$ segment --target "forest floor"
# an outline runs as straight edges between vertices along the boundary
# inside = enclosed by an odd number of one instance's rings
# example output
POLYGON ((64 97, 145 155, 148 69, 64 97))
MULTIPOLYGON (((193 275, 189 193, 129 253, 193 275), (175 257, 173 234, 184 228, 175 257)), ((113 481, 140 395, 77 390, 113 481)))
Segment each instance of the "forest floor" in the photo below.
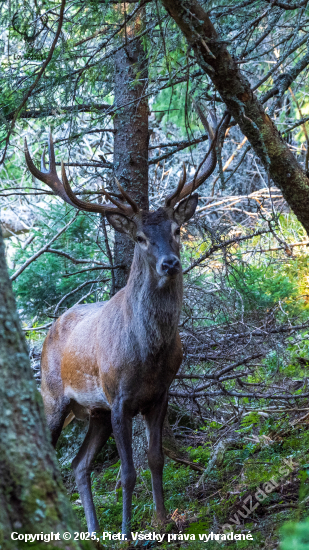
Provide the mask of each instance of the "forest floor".
MULTIPOLYGON (((211 548, 272 549, 279 548, 283 528, 286 540, 280 548, 290 550, 297 547, 292 544, 295 529, 301 529, 303 524, 295 524, 308 516, 309 498, 309 410, 305 402, 292 407, 287 405, 286 411, 253 412, 225 426, 215 421, 203 426, 194 426, 187 415, 178 411, 176 437, 181 449, 185 451, 190 460, 206 468, 204 474, 166 458, 164 472, 164 490, 168 519, 166 525, 160 528, 153 519, 153 509, 150 470, 139 470, 133 500, 133 517, 132 532, 144 533, 166 533, 163 542, 139 540, 132 543, 132 547, 197 549, 206 547, 198 535, 228 532, 241 535, 239 539, 252 535, 253 540, 207 541, 207 547, 211 548)), ((122 501, 121 487, 119 487, 120 463, 114 440, 111 438, 96 460, 92 480, 94 499, 102 532, 118 533, 121 529, 122 501)), ((87 531, 83 510, 70 464, 78 449, 88 426, 74 420, 62 433, 58 446, 58 456, 65 482, 74 508, 80 519, 82 530, 87 531)), ((103 548, 124 548, 123 543, 105 541, 103 548)), ((309 548, 308 529, 306 527, 305 545, 297 548, 309 548)))

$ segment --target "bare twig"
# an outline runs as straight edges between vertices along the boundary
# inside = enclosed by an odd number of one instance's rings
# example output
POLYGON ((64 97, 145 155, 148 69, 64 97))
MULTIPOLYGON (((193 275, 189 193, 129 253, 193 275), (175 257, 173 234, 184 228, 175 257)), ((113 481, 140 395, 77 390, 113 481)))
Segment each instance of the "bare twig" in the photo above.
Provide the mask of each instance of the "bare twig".
POLYGON ((56 241, 59 236, 65 232, 70 225, 74 222, 77 217, 79 213, 79 211, 77 211, 71 220, 43 247, 24 263, 10 278, 11 281, 13 281, 34 261, 40 256, 44 253, 48 251, 48 249, 52 243, 56 241))

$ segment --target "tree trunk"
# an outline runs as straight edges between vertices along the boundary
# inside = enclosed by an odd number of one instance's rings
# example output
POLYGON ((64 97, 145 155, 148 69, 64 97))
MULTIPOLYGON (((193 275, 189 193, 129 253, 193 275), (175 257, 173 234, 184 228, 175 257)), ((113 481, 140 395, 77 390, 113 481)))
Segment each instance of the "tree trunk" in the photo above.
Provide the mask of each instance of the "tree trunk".
MULTIPOLYGON (((115 56, 115 107, 125 106, 117 110, 114 119, 114 159, 115 175, 123 187, 142 209, 148 209, 148 145, 149 141, 148 124, 148 99, 144 96, 147 90, 148 68, 147 54, 144 50, 142 40, 137 39, 129 46, 119 51, 115 56)), ((116 269, 114 276, 114 289, 115 293, 126 285, 133 257, 134 243, 126 235, 115 232, 114 261, 115 265, 125 265, 124 269, 116 269)), ((147 443, 143 419, 139 415, 133 419, 133 437, 132 442, 134 463, 137 469, 145 469, 147 465, 147 443)), ((135 25, 126 29, 126 37, 131 38, 141 30, 142 18, 138 18, 135 25)))
MULTIPOLYGON (((148 127, 148 99, 144 96, 147 90, 148 64, 146 53, 143 48, 142 40, 137 39, 127 47, 119 51, 115 56, 115 106, 117 110, 114 119, 115 134, 114 139, 114 157, 115 175, 119 181, 141 208, 148 209, 148 144, 149 140, 148 127)), ((126 267, 122 269, 117 269, 115 275, 115 293, 126 284, 133 257, 134 244, 127 236, 117 232, 115 236, 114 261, 116 265, 120 264, 126 267)), ((134 27, 127 28, 126 37, 131 38, 141 30, 142 19, 138 18, 134 27)))
POLYGON ((257 99, 251 89, 250 84, 241 71, 236 61, 229 53, 226 46, 222 41, 225 38, 218 35, 208 15, 196 0, 161 0, 164 6, 180 28, 195 53, 196 60, 215 85, 222 99, 243 133, 248 139, 272 179, 281 190, 286 200, 304 227, 309 233, 309 180, 304 171, 282 138, 274 123, 266 113, 261 102, 257 99))
MULTIPOLYGON (((55 454, 46 425, 41 397, 38 391, 31 371, 25 339, 19 321, 11 285, 6 268, 2 236, 0 230, 0 366, 1 370, 0 405, 0 547, 8 549, 25 547, 21 541, 17 543, 11 539, 11 533, 58 533, 78 531, 78 525, 75 519, 62 482, 55 454)), ((62 547, 67 549, 83 547, 78 543, 59 540, 50 546, 43 542, 36 544, 36 548, 62 547)))
POLYGON ((148 445, 144 421, 142 415, 138 414, 137 416, 133 418, 132 431, 132 443, 133 459, 135 467, 137 471, 147 469, 148 467, 148 462, 147 453, 148 445))

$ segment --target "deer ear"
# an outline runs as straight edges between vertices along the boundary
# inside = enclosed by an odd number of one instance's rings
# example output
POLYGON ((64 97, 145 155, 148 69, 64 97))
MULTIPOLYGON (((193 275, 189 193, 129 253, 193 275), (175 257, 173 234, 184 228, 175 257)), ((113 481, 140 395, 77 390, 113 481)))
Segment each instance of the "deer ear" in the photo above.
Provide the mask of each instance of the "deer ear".
POLYGON ((187 198, 183 199, 179 204, 175 210, 173 216, 175 220, 180 226, 187 221, 194 215, 198 202, 198 194, 193 194, 187 198))
POLYGON ((134 221, 133 221, 125 215, 119 213, 115 213, 107 212, 106 217, 108 221, 113 227, 116 231, 127 234, 130 238, 134 239, 136 231, 136 225, 134 221))

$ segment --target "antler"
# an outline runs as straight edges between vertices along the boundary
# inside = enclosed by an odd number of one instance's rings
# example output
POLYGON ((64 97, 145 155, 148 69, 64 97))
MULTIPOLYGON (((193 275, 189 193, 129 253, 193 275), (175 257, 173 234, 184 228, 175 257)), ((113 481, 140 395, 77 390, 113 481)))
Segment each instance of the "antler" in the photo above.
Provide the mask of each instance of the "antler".
POLYGON ((116 179, 118 187, 123 197, 130 205, 126 205, 112 197, 106 190, 102 189, 104 194, 114 206, 110 205, 92 203, 78 199, 73 192, 67 178, 63 161, 61 165, 61 170, 62 182, 57 174, 56 167, 54 149, 52 136, 50 132, 48 143, 49 163, 49 172, 45 164, 45 149, 42 155, 41 162, 41 172, 37 169, 32 160, 29 152, 26 139, 25 140, 25 157, 28 168, 33 175, 38 179, 49 186, 53 190, 55 194, 62 198, 67 203, 81 210, 105 214, 106 212, 121 213, 131 216, 139 212, 138 206, 123 189, 116 179))
POLYGON ((205 129, 208 133, 210 140, 210 145, 204 162, 200 174, 196 173, 191 181, 186 183, 186 175, 185 166, 183 169, 183 174, 179 181, 176 191, 165 199, 165 207, 173 206, 181 200, 192 193, 209 178, 215 169, 217 160, 216 153, 216 144, 218 137, 218 133, 219 127, 222 127, 226 119, 226 115, 221 124, 218 126, 216 117, 214 112, 210 111, 210 116, 208 120, 198 105, 194 103, 205 129))
POLYGON ((25 152, 25 156, 27 165, 29 170, 34 176, 36 178, 45 183, 53 190, 55 194, 61 197, 64 201, 70 203, 68 204, 74 205, 67 195, 65 191, 62 183, 57 174, 56 170, 54 149, 53 144, 52 136, 50 133, 48 142, 49 164, 49 172, 47 169, 45 163, 45 148, 42 155, 41 160, 41 172, 37 169, 33 162, 28 149, 26 137, 24 142, 25 152))
POLYGON ((125 191, 122 187, 120 183, 116 177, 115 176, 115 180, 118 187, 122 195, 125 199, 130 205, 131 206, 134 213, 138 213, 139 212, 139 208, 137 204, 125 191))
POLYGON ((168 196, 165 201, 165 206, 168 207, 172 206, 178 202, 178 198, 177 198, 180 194, 185 184, 186 180, 186 169, 184 161, 183 164, 183 172, 182 176, 181 176, 177 187, 174 193, 173 193, 169 195, 168 196), (175 198, 175 203, 174 201, 175 198))

